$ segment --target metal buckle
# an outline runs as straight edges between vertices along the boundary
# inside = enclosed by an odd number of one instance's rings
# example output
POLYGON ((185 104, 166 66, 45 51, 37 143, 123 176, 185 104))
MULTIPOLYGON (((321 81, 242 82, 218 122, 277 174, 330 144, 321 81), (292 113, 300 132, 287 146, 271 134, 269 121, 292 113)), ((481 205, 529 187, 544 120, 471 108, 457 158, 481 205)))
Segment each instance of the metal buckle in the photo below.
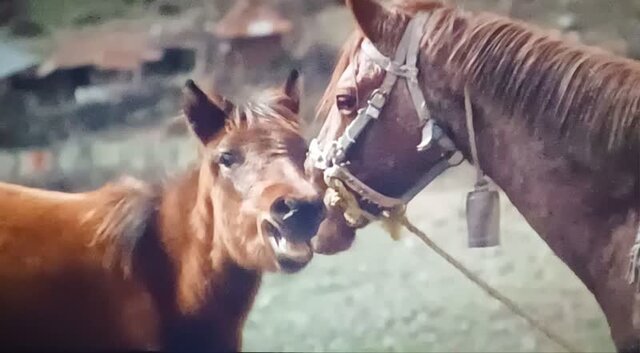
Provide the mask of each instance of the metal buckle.
POLYGON ((340 146, 338 140, 333 140, 335 141, 332 141, 328 155, 328 160, 330 160, 332 166, 333 165, 340 165, 344 164, 344 160, 346 156, 345 149, 340 146))
POLYGON ((386 92, 383 91, 379 89, 375 89, 371 94, 369 99, 368 100, 368 105, 373 107, 379 110, 385 105, 386 101, 386 92))
POLYGON ((432 143, 437 140, 438 136, 437 137, 437 132, 436 125, 433 120, 427 120, 424 125, 422 129, 421 135, 421 139, 420 143, 416 147, 419 152, 425 151, 425 150, 429 149, 432 143))
POLYGON ((324 150, 320 148, 319 143, 316 139, 311 140, 307 154, 308 157, 312 159, 315 168, 321 170, 325 170, 329 168, 333 165, 342 163, 342 159, 344 158, 344 153, 342 153, 342 148, 338 147, 338 143, 335 139, 329 144, 328 148, 324 150))
POLYGON ((399 69, 399 70, 398 74, 403 77, 414 80, 417 79, 418 72, 418 68, 416 67, 411 67, 406 65, 402 65, 399 69))
POLYGON ((414 66, 409 66, 405 64, 400 64, 396 62, 389 60, 386 66, 383 67, 384 70, 395 75, 410 79, 417 77, 418 72, 418 68, 414 66))
MULTIPOLYGON (((374 119, 378 119, 379 116, 381 111, 380 109, 372 105, 368 105, 364 110, 364 114, 374 119)), ((355 140, 351 140, 354 142, 355 142, 355 140)))

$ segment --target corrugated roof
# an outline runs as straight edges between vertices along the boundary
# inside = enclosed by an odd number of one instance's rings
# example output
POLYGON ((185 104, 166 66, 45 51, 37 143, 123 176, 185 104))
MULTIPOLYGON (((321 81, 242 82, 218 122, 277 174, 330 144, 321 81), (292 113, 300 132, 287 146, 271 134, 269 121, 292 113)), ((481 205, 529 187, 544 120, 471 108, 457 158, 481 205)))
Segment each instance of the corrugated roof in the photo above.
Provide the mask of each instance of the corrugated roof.
POLYGON ((13 45, 5 43, 0 43, 0 78, 5 78, 39 64, 40 60, 38 57, 13 45))
POLYGON ((261 1, 245 1, 237 1, 234 7, 213 27, 213 32, 217 37, 226 39, 260 37, 285 34, 291 31, 292 27, 292 22, 284 18, 272 7, 268 4, 261 1))
POLYGON ((105 30, 91 31, 87 30, 70 33, 60 38, 53 52, 46 61, 38 68, 38 75, 44 76, 58 69, 86 66, 95 66, 102 69, 121 70, 134 70, 146 62, 159 60, 162 56, 162 50, 155 45, 148 30, 138 30, 129 29, 125 30, 105 30))

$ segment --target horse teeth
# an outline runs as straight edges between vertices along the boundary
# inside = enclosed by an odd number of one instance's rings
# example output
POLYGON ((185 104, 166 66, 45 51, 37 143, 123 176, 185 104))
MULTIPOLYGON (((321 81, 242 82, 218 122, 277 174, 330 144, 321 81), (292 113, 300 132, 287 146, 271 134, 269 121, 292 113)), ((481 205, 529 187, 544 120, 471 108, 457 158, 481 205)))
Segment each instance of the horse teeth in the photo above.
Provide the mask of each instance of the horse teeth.
POLYGON ((284 237, 279 240, 281 241, 278 241, 278 247, 281 251, 286 252, 287 246, 288 245, 287 242, 286 237, 285 239, 284 237))

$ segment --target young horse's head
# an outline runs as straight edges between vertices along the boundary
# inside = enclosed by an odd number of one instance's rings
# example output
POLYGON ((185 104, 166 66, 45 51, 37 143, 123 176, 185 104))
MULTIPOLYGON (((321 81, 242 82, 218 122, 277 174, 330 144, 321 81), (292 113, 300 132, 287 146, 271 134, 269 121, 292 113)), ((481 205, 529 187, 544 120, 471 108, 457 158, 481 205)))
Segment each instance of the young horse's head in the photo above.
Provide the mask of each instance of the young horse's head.
POLYGON ((299 94, 297 84, 298 73, 293 71, 283 88, 271 91, 254 101, 239 108, 222 97, 206 95, 190 80, 185 87, 184 111, 191 129, 202 144, 202 159, 199 176, 198 197, 193 223, 196 228, 197 234, 204 236, 212 233, 214 245, 223 247, 236 263, 248 269, 294 272, 304 267, 312 259, 310 240, 315 235, 324 212, 324 207, 319 193, 305 177, 303 167, 306 144, 298 129, 299 94))
POLYGON ((344 48, 317 112, 325 121, 316 139, 312 142, 306 167, 320 186, 346 190, 356 198, 360 208, 347 219, 339 208, 331 207, 314 241, 315 251, 323 253, 332 253, 347 249, 354 240, 354 231, 385 210, 404 205, 422 187, 446 168, 461 162, 463 156, 471 160, 470 127, 475 130, 480 164, 488 175, 507 172, 496 163, 490 163, 506 153, 518 153, 516 146, 508 150, 505 146, 517 144, 532 133, 536 139, 520 150, 539 148, 557 158, 572 157, 581 168, 600 168, 612 158, 611 150, 627 148, 627 152, 618 154, 630 168, 637 167, 637 158, 630 152, 637 151, 640 101, 640 90, 637 63, 582 46, 567 43, 531 26, 489 13, 474 14, 440 3, 408 0, 388 9, 371 0, 346 0, 359 27, 344 48), (363 210, 370 214, 358 220, 354 215, 362 214, 363 210), (325 185, 338 179, 343 185, 325 185), (470 98, 466 109, 465 90, 470 98), (467 117, 472 117, 474 123, 466 124, 467 117))

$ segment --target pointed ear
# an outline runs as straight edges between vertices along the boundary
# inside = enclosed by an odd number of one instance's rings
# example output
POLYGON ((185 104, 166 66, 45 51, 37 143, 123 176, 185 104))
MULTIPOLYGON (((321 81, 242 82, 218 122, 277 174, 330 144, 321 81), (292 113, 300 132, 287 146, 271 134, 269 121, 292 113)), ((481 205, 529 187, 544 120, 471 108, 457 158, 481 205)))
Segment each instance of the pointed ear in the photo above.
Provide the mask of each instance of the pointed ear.
POLYGON ((346 0, 346 4, 354 16, 359 27, 363 33, 371 42, 376 43, 381 41, 383 37, 383 24, 392 14, 375 0, 346 0))
POLYGON ((210 142, 215 135, 224 128, 225 121, 232 107, 229 102, 219 96, 219 103, 211 99, 197 86, 193 80, 188 80, 183 90, 183 99, 182 106, 187 120, 191 129, 203 144, 210 142))
POLYGON ((284 105, 295 114, 298 114, 300 109, 300 75, 298 71, 294 69, 290 73, 283 87, 283 92, 286 98, 282 103, 284 105))

